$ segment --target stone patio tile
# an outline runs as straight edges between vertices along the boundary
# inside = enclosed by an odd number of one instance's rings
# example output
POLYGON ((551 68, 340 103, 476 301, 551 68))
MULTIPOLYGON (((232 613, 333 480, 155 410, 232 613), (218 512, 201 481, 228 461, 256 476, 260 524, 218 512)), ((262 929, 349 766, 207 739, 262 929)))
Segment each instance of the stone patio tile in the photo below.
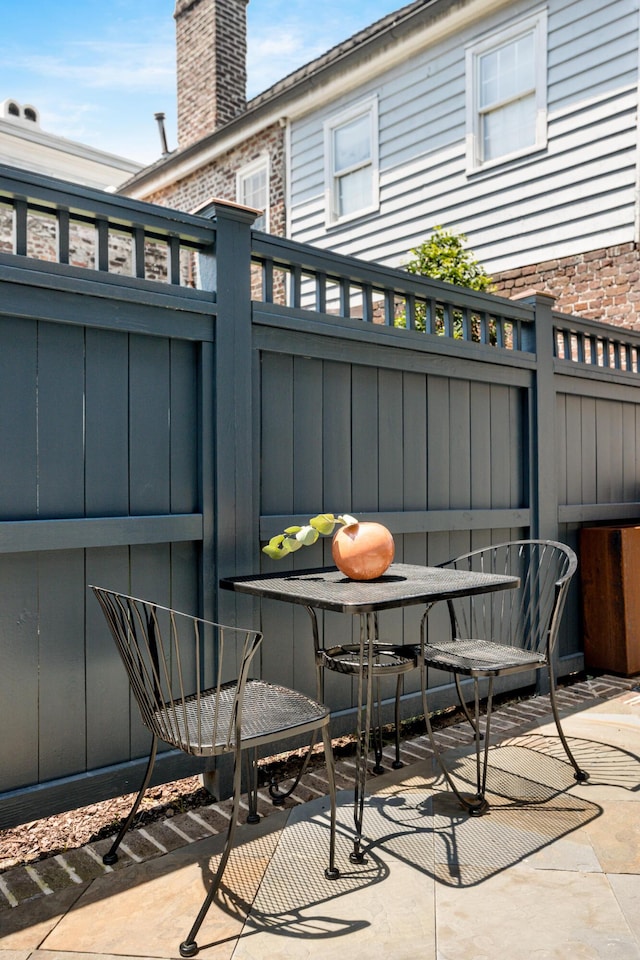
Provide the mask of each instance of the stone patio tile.
MULTIPOLYGON (((304 810, 292 812, 261 885, 232 960, 291 960, 321 960, 344 953, 351 960, 415 960, 417 948, 422 960, 436 960, 433 879, 395 855, 393 863, 381 855, 381 849, 377 844, 368 851, 365 864, 351 865, 347 858, 351 844, 341 832, 338 842, 338 865, 342 875, 336 881, 327 881, 320 870, 309 869, 317 860, 317 831, 325 831, 322 803, 314 802, 304 810), (419 910, 412 893, 418 885, 420 889, 419 910)), ((382 818, 376 809, 365 809, 365 820, 375 831, 382 818)), ((350 803, 340 805, 340 821, 350 821, 350 803)))
POLYGON ((441 960, 480 960, 497 957, 513 960, 598 960, 605 957, 609 960, 638 960, 640 953, 636 940, 604 874, 532 869, 522 865, 475 884, 470 877, 465 885, 436 885, 436 909, 438 920, 438 949, 441 960))
MULTIPOLYGON (((216 836, 176 850, 169 856, 161 857, 96 880, 44 941, 43 946, 47 951, 98 954, 127 954, 140 957, 176 957, 179 942, 185 937, 205 895, 205 885, 215 867, 215 860, 223 845, 223 837, 216 836)), ((231 957, 235 940, 240 934, 248 908, 254 897, 277 842, 278 833, 286 820, 286 814, 275 814, 258 825, 238 828, 238 843, 233 850, 225 875, 221 896, 211 907, 198 938, 202 957, 219 959, 231 957)))
POLYGON ((609 882, 627 922, 640 948, 640 876, 633 874, 618 875, 612 874, 609 878, 609 882))
POLYGON ((354 960, 436 960, 433 894, 429 884, 410 867, 403 864, 395 864, 392 870, 380 879, 349 888, 347 896, 337 891, 329 900, 309 905, 302 898, 299 908, 281 916, 279 927, 268 923, 260 927, 259 920, 251 915, 233 956, 233 960, 279 960, 326 960, 330 957, 344 956, 354 960), (420 882, 420 896, 415 896, 416 885, 420 882))
POLYGON ((586 831, 595 853, 604 871, 613 874, 640 874, 640 813, 637 804, 611 801, 606 804, 601 816, 587 826, 586 831))
POLYGON ((79 887, 68 887, 52 895, 21 903, 16 907, 0 911, 0 958, 6 960, 5 951, 28 951, 38 948, 67 912, 88 888, 89 884, 79 887))

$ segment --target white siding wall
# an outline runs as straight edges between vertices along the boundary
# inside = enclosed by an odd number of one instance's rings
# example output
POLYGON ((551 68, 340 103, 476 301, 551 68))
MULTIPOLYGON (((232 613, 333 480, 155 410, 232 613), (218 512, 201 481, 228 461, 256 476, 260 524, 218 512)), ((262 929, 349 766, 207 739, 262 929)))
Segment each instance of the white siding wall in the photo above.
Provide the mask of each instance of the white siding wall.
POLYGON ((472 250, 492 273, 635 239, 636 129, 638 54, 638 0, 614 0, 603 5, 592 0, 548 0, 548 147, 526 158, 468 175, 465 152, 465 45, 540 6, 530 2, 511 3, 505 11, 479 22, 368 83, 365 87, 291 124, 290 210, 291 235, 294 239, 399 266, 437 223, 466 233, 472 250), (378 95, 380 123, 380 213, 326 230, 322 122, 355 101, 373 94, 378 95))

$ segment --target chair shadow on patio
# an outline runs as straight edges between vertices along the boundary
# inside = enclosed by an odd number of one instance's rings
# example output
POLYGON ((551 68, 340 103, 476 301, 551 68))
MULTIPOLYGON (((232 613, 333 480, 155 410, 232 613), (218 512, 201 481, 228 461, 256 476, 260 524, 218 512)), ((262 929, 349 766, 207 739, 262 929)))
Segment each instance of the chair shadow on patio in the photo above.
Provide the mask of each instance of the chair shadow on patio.
MULTIPOLYGON (((345 791, 339 794, 341 802, 341 824, 336 843, 336 861, 340 863, 340 878, 329 883, 323 875, 322 851, 326 847, 329 821, 325 797, 290 810, 289 820, 257 889, 247 879, 246 859, 242 862, 242 848, 231 855, 226 873, 214 903, 217 908, 245 924, 242 934, 243 941, 253 933, 264 932, 292 938, 310 940, 332 939, 352 934, 369 926, 368 919, 343 919, 325 906, 346 895, 381 883, 389 874, 389 866, 374 853, 366 866, 354 866, 349 863, 348 856, 352 843, 350 832, 342 828, 352 810, 351 792, 345 791), (283 843, 287 851, 283 854, 279 849, 283 843)), ((201 862, 203 888, 207 888, 215 871, 215 863, 201 862)), ((221 944, 213 927, 213 939, 200 945, 202 950, 221 944)))
MULTIPOLYGON (((388 866, 374 855, 367 869, 349 865, 350 836, 338 836, 337 854, 345 869, 338 880, 328 881, 324 875, 323 854, 326 849, 330 827, 326 796, 309 804, 302 804, 290 812, 303 815, 303 844, 283 858, 278 855, 278 847, 289 828, 282 830, 287 814, 276 811, 258 825, 239 825, 238 841, 231 852, 225 873, 202 930, 201 951, 232 949, 235 942, 261 930, 303 939, 337 938, 371 926, 367 918, 343 919, 326 905, 348 893, 376 885, 388 876, 388 866), (276 864, 275 892, 263 880, 276 864), (315 806, 315 816, 307 818, 306 809, 315 806)), ((210 886, 224 843, 220 834, 140 863, 117 866, 115 872, 101 877, 76 894, 76 900, 47 936, 47 949, 106 955, 126 954, 130 956, 174 956, 176 935, 210 886)), ((343 801, 346 809, 352 810, 347 793, 343 801)))
MULTIPOLYGON (((640 759, 628 751, 594 741, 569 738, 575 755, 591 767, 590 785, 578 788, 558 737, 531 733, 510 738, 491 748, 488 781, 489 810, 483 817, 472 817, 462 808, 441 777, 424 776, 417 766, 392 776, 395 782, 366 798, 363 848, 367 862, 361 866, 347 865, 352 826, 350 796, 347 790, 339 796, 337 856, 342 876, 328 887, 322 875, 321 862, 328 822, 317 801, 293 809, 254 898, 240 896, 233 868, 216 904, 231 915, 246 917, 241 940, 265 931, 280 937, 325 940, 346 936, 370 926, 376 903, 385 902, 384 882, 400 863, 442 885, 461 887, 475 886, 534 855, 553 858, 552 847, 602 815, 602 806, 576 794, 604 784, 637 791, 640 778, 640 759), (348 894, 350 902, 348 916, 337 904, 348 894)), ((475 758, 451 754, 456 776, 473 783, 475 758)), ((580 844, 575 844, 574 856, 580 859, 580 844)))
MULTIPOLYGON (((271 815, 258 826, 243 826, 203 933, 202 949, 234 949, 238 960, 263 947, 260 933, 276 938, 271 949, 276 957, 288 940, 353 943, 371 936, 370 929, 385 928, 385 915, 394 910, 394 929, 405 929, 397 912, 407 910, 407 923, 429 925, 428 911, 416 918, 411 890, 425 881, 448 887, 474 887, 531 857, 553 870, 556 856, 571 860, 575 869, 598 869, 584 858, 594 855, 589 846, 570 836, 599 818, 604 808, 587 798, 591 790, 597 798, 599 785, 637 792, 640 775, 640 759, 628 751, 591 740, 571 738, 571 746, 580 759, 589 757, 590 784, 577 786, 558 737, 531 733, 512 737, 490 750, 489 811, 481 817, 469 817, 427 760, 371 781, 372 794, 366 800, 364 823, 366 864, 350 865, 347 857, 352 845, 352 793, 339 791, 337 851, 340 879, 328 883, 322 874, 329 826, 326 796, 271 815)), ((221 839, 214 837, 153 860, 123 868, 92 883, 45 941, 46 949, 91 952, 165 956, 167 947, 175 947, 175 932, 208 887, 221 847, 221 839), (142 923, 131 924, 132 894, 142 923)), ((456 775, 472 781, 474 759, 450 751, 456 775)))
MULTIPOLYGON (((371 841, 366 854, 382 847, 396 858, 431 876, 439 883, 456 886, 472 886, 544 850, 598 818, 603 811, 600 805, 582 795, 602 784, 632 791, 640 790, 640 758, 629 751, 592 740, 568 738, 575 756, 592 770, 589 784, 578 789, 559 737, 531 733, 507 739, 490 749, 487 792, 490 803, 487 813, 481 817, 471 817, 461 806, 441 776, 430 782, 414 774, 396 788, 376 794, 369 801, 367 824, 371 841), (378 814, 377 830, 372 837, 373 810, 378 814)), ((449 753, 452 772, 467 785, 475 783, 475 757, 460 750, 449 753)))

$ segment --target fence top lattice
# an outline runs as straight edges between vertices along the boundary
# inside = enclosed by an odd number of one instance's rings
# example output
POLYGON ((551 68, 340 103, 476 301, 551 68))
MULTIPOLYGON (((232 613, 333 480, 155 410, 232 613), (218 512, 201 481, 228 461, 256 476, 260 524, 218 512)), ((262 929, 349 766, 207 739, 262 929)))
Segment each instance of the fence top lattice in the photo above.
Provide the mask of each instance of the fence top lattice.
MULTIPOLYGON (((156 291, 179 287, 197 298, 201 284, 200 255, 214 256, 218 233, 217 220, 188 214, 0 165, 0 254, 56 263, 62 269, 96 271, 116 283, 143 285, 151 281, 156 291)), ((347 319, 450 340, 509 354, 535 355, 538 317, 532 304, 474 291, 267 234, 252 231, 250 272, 252 299, 306 316, 313 314, 347 319)), ((553 351, 555 359, 575 368, 612 370, 637 375, 640 369, 640 334, 622 328, 553 313, 553 351)))

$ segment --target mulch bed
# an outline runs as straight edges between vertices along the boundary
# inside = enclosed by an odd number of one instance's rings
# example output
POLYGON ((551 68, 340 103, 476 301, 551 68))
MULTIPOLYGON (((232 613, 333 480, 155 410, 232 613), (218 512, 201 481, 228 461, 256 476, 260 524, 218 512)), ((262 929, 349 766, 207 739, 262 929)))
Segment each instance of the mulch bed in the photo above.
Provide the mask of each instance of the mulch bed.
MULTIPOLYGON (((129 794, 17 826, 0 832, 0 873, 16 866, 35 862, 85 845, 115 835, 130 810, 135 794, 129 794)), ((133 825, 139 827, 211 804, 215 799, 202 785, 199 775, 150 788, 145 795, 133 825)), ((285 779, 295 768, 303 751, 276 757, 261 767, 261 784, 268 784, 272 774, 279 780, 285 779)), ((437 713, 432 719, 434 728, 442 728, 458 722, 464 717, 460 708, 452 707, 437 713)), ((407 739, 424 733, 425 727, 422 717, 402 723, 402 738, 407 739)), ((334 741, 335 758, 353 755, 355 751, 354 737, 344 737, 334 741)), ((513 695, 495 699, 497 703, 524 699, 531 693, 521 691, 517 697, 513 695)), ((312 757, 311 764, 323 764, 323 754, 321 750, 312 757)), ((384 730, 386 740, 393 740, 393 727, 384 730)))

